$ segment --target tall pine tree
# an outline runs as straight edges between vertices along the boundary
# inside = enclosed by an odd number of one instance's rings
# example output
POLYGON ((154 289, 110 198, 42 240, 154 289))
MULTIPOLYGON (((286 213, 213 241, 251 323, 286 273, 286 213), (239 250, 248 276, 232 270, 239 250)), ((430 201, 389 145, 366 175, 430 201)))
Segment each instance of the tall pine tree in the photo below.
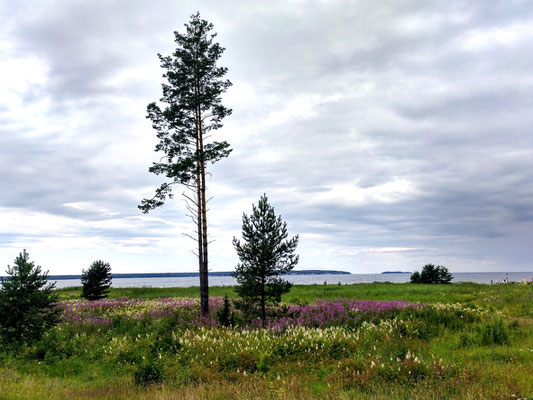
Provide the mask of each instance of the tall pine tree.
POLYGON ((233 237, 233 244, 241 262, 232 274, 239 284, 234 288, 238 295, 251 307, 257 307, 264 327, 266 319, 266 307, 270 304, 276 304, 280 302, 282 294, 288 292, 292 286, 290 282, 283 280, 278 276, 293 269, 298 262, 299 257, 294 252, 298 243, 298 235, 288 240, 287 224, 282 220, 280 216, 276 217, 274 209, 268 202, 266 195, 262 195, 257 206, 253 205, 253 210, 250 216, 243 214, 242 233, 243 243, 233 237))
POLYGON ((142 200, 139 208, 145 213, 164 204, 167 197, 172 198, 172 184, 181 184, 191 190, 190 194, 183 193, 187 201, 187 207, 196 226, 196 235, 190 236, 197 241, 200 278, 201 311, 205 316, 208 312, 208 246, 207 223, 206 166, 228 156, 231 150, 227 141, 215 142, 206 140, 214 131, 222 126, 222 120, 232 112, 221 104, 221 96, 232 83, 223 79, 228 69, 217 66, 217 62, 225 49, 213 40, 217 35, 211 32, 214 25, 202 20, 197 12, 186 25, 185 34, 175 32, 176 51, 170 56, 158 55, 162 66, 166 71, 163 76, 167 81, 162 85, 163 97, 159 100, 167 105, 163 109, 154 102, 148 105, 147 110, 159 140, 155 150, 163 152, 164 156, 161 162, 155 163, 148 170, 153 173, 166 176, 171 181, 164 183, 157 189, 154 198, 142 200))

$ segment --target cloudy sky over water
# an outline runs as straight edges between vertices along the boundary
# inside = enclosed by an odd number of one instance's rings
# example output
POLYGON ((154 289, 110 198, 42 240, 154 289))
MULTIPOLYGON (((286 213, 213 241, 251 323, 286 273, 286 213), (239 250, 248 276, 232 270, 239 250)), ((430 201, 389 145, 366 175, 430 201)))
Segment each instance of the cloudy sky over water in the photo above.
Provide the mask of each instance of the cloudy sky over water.
POLYGON ((233 154, 211 167, 209 228, 211 233, 210 266, 214 271, 231 270, 237 262, 230 238, 240 235, 241 217, 264 192, 287 223, 291 234, 300 234, 300 269, 339 269, 357 273, 418 269, 425 263, 445 264, 451 271, 533 271, 533 6, 529 0, 461 1, 180 1, 168 0, 18 1, 0 0, 0 261, 5 267, 26 247, 32 260, 54 274, 76 274, 96 259, 109 260, 114 272, 195 271, 194 242, 182 235, 193 229, 180 196, 145 216, 136 208, 142 198, 150 196, 162 180, 146 170, 159 157, 153 150, 157 140, 146 115, 146 105, 161 96, 162 71, 156 53, 169 54, 174 48, 173 35, 197 10, 212 23, 226 51, 219 64, 229 68, 228 77, 233 83, 223 102, 234 111, 215 136, 232 144, 233 154))

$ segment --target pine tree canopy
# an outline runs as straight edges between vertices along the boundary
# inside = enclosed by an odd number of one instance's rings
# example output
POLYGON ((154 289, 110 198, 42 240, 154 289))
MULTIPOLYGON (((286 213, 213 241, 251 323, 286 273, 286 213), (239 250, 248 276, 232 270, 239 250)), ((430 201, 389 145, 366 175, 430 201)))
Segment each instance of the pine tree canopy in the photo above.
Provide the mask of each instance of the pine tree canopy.
POLYGON ((166 71, 162 77, 167 81, 162 84, 163 95, 160 101, 167 105, 163 108, 154 102, 148 105, 147 112, 159 140, 155 150, 165 154, 161 162, 154 163, 148 170, 158 175, 163 175, 173 180, 160 185, 152 199, 144 199, 138 207, 145 213, 164 204, 166 197, 172 198, 171 184, 178 183, 197 187, 197 181, 201 166, 207 163, 213 163, 228 156, 231 152, 230 145, 225 141, 203 142, 205 135, 221 127, 223 118, 231 114, 231 110, 222 105, 221 96, 231 85, 231 81, 222 79, 227 72, 227 68, 215 65, 225 49, 215 42, 216 33, 211 33, 214 25, 202 19, 198 13, 191 17, 184 34, 174 32, 177 48, 171 56, 158 55, 162 66, 166 71))

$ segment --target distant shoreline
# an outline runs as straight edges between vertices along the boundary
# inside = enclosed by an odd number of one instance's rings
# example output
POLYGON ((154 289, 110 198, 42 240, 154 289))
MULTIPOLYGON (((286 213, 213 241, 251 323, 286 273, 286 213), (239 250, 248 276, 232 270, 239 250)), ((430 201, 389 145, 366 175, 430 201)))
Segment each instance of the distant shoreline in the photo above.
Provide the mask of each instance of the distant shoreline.
MULTIPOLYGON (((131 278, 174 278, 199 277, 199 272, 169 272, 167 273, 122 273, 112 274, 112 278, 128 279, 131 278)), ((346 271, 328 270, 298 270, 294 271, 290 271, 285 275, 326 275, 324 274, 333 275, 351 275, 351 273, 346 271)), ((81 274, 79 275, 49 275, 47 280, 64 280, 81 279, 81 274)), ((209 276, 231 276, 231 271, 214 271, 209 273, 209 276)))

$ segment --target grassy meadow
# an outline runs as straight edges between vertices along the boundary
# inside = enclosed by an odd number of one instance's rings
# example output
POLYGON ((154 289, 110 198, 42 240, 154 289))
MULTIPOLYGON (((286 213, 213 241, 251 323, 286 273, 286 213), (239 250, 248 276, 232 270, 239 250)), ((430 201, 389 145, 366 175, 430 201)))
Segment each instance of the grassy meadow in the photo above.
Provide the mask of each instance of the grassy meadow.
POLYGON ((0 350, 0 399, 370 399, 533 399, 533 285, 510 284, 490 285, 467 283, 436 285, 374 283, 351 285, 296 285, 284 297, 281 307, 272 310, 267 328, 261 328, 257 321, 249 321, 235 310, 235 327, 221 326, 216 314, 222 307, 222 296, 235 297, 232 287, 210 287, 212 316, 199 318, 199 288, 134 288, 112 289, 108 299, 89 302, 80 299, 81 288, 59 289, 62 322, 31 347, 0 350))

